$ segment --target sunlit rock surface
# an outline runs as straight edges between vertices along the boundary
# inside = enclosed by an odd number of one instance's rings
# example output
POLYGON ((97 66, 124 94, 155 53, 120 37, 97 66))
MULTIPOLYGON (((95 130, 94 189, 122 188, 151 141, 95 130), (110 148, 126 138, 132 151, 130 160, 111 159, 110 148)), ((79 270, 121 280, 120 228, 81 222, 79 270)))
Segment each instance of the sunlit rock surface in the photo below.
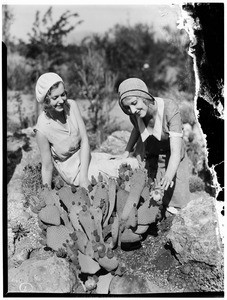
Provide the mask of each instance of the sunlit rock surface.
POLYGON ((219 226, 218 213, 215 204, 217 200, 216 200, 205 193, 195 194, 194 198, 190 201, 186 207, 182 209, 180 213, 174 218, 172 226, 167 237, 170 241, 172 245, 177 257, 182 264, 191 261, 203 262, 209 265, 218 265, 222 264, 223 250, 219 226))

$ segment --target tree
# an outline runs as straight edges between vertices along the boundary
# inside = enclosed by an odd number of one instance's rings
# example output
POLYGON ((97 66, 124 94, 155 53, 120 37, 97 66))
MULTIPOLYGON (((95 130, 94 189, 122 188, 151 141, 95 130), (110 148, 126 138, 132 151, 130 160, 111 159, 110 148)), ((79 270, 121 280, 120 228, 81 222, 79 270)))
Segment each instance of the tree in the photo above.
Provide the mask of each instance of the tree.
POLYGON ((11 10, 8 5, 2 5, 2 39, 6 46, 10 47, 11 43, 11 39, 10 28, 14 20, 14 16, 11 10))
POLYGON ((165 27, 167 39, 163 40, 155 38, 155 33, 152 26, 140 23, 132 26, 117 25, 106 33, 103 38, 96 36, 93 37, 92 44, 97 49, 105 49, 106 62, 109 68, 117 77, 115 89, 117 90, 119 83, 123 80, 129 77, 138 77, 145 81, 152 92, 160 94, 163 91, 167 91, 174 86, 181 90, 187 90, 191 92, 194 85, 193 78, 185 75, 186 71, 190 76, 192 68, 192 62, 187 52, 188 41, 185 40, 184 32, 176 32, 168 27, 165 27))
MULTIPOLYGON (((61 15, 59 19, 55 22, 53 22, 52 15, 52 7, 50 7, 41 19, 40 15, 40 11, 37 11, 34 23, 33 22, 32 33, 29 33, 29 43, 26 45, 27 47, 26 57, 34 72, 31 75, 31 83, 36 82, 39 76, 43 73, 51 71, 56 72, 57 66, 61 65, 64 61, 64 54, 65 50, 64 39, 77 25, 81 24, 82 20, 79 21, 72 25, 72 19, 77 18, 80 16, 76 13, 70 13, 68 10, 61 15)), ((38 106, 37 104, 36 113, 36 118, 38 114, 38 106)))
POLYGON ((37 10, 35 20, 32 29, 32 33, 29 33, 29 42, 27 45, 27 50, 26 57, 33 59, 38 60, 42 71, 49 70, 55 66, 61 64, 64 60, 64 54, 61 52, 64 52, 64 38, 78 25, 83 21, 79 20, 76 24, 72 25, 71 20, 73 18, 77 18, 79 15, 76 13, 70 13, 68 10, 62 14, 58 20, 54 23, 52 19, 52 7, 50 7, 44 15, 42 19, 40 17, 40 12, 37 10))

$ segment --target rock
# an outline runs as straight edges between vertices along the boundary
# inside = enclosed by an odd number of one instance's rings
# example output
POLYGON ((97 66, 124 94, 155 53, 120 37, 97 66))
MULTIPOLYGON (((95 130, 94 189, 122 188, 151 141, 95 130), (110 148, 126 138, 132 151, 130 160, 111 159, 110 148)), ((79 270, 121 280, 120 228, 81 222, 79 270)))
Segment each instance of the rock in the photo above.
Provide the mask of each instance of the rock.
POLYGON ((161 293, 165 291, 163 290, 142 277, 130 275, 125 275, 121 277, 117 276, 113 278, 110 284, 110 294, 138 294, 157 293, 161 293))
POLYGON ((8 274, 8 283, 9 292, 35 292, 58 293, 70 293, 77 282, 77 280, 74 274, 70 268, 69 263, 64 259, 54 256, 44 260, 36 260, 35 258, 29 259, 25 261, 17 268, 13 268, 9 269, 8 274))
POLYGON ((32 251, 31 252, 29 258, 32 259, 30 258, 35 258, 37 260, 43 260, 51 257, 54 256, 54 252, 52 250, 46 251, 48 250, 44 250, 44 248, 38 248, 40 249, 35 249, 32 251))
POLYGON ((14 234, 12 230, 12 228, 8 228, 7 237, 8 241, 7 239, 8 245, 8 258, 12 257, 15 250, 14 241, 14 234))
POLYGON ((18 221, 20 221, 22 215, 24 210, 23 202, 24 200, 24 196, 21 194, 17 193, 13 193, 9 195, 8 196, 8 210, 7 208, 8 214, 8 219, 9 225, 13 227, 18 221))
POLYGON ((182 264, 192 261, 197 262, 202 262, 214 266, 222 264, 223 253, 221 240, 218 220, 218 216, 215 202, 217 201, 204 192, 197 194, 193 194, 193 198, 184 209, 183 208, 179 214, 175 216, 170 231, 167 236, 167 238, 171 243, 177 257, 182 264))
POLYGON ((224 207, 224 202, 222 201, 216 201, 216 207, 218 214, 219 225, 220 233, 222 241, 224 241, 224 228, 225 222, 224 211, 225 205, 224 207))
POLYGON ((124 152, 125 150, 126 145, 130 136, 130 132, 126 131, 117 131, 115 132, 114 132, 105 140, 97 151, 105 152, 111 154, 115 155, 116 154, 120 154, 124 152))
POLYGON ((11 235, 14 234, 11 238, 8 243, 8 249, 9 247, 14 251, 10 253, 13 255, 8 255, 8 262, 9 266, 17 266, 27 259, 29 254, 35 249, 38 249, 43 246, 39 243, 40 237, 40 233, 41 231, 39 227, 37 218, 32 217, 27 220, 23 222, 23 218, 22 218, 20 223, 19 219, 14 223, 11 219, 11 223, 9 225, 9 229, 11 226, 11 230, 14 230, 11 235))

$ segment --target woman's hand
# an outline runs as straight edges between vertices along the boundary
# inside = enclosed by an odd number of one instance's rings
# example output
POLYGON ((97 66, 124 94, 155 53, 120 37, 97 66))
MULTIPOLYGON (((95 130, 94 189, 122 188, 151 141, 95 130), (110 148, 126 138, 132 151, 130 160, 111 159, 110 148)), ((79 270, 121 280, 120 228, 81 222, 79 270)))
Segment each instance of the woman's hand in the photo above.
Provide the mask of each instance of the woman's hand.
POLYGON ((172 187, 174 183, 169 177, 165 175, 161 180, 160 183, 160 187, 165 190, 167 190, 170 186, 170 188, 172 187))

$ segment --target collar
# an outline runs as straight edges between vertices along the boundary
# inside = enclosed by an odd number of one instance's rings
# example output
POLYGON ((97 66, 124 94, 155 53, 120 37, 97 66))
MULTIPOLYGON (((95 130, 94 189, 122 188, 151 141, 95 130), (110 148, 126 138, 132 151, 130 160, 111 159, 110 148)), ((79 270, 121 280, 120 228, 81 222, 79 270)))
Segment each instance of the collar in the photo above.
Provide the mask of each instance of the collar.
POLYGON ((162 126, 163 118, 164 106, 164 102, 162 98, 155 98, 155 100, 157 104, 157 111, 155 123, 154 128, 146 127, 142 119, 138 116, 137 115, 137 120, 140 133, 142 141, 144 142, 150 135, 152 135, 158 139, 159 141, 161 140, 162 126))

